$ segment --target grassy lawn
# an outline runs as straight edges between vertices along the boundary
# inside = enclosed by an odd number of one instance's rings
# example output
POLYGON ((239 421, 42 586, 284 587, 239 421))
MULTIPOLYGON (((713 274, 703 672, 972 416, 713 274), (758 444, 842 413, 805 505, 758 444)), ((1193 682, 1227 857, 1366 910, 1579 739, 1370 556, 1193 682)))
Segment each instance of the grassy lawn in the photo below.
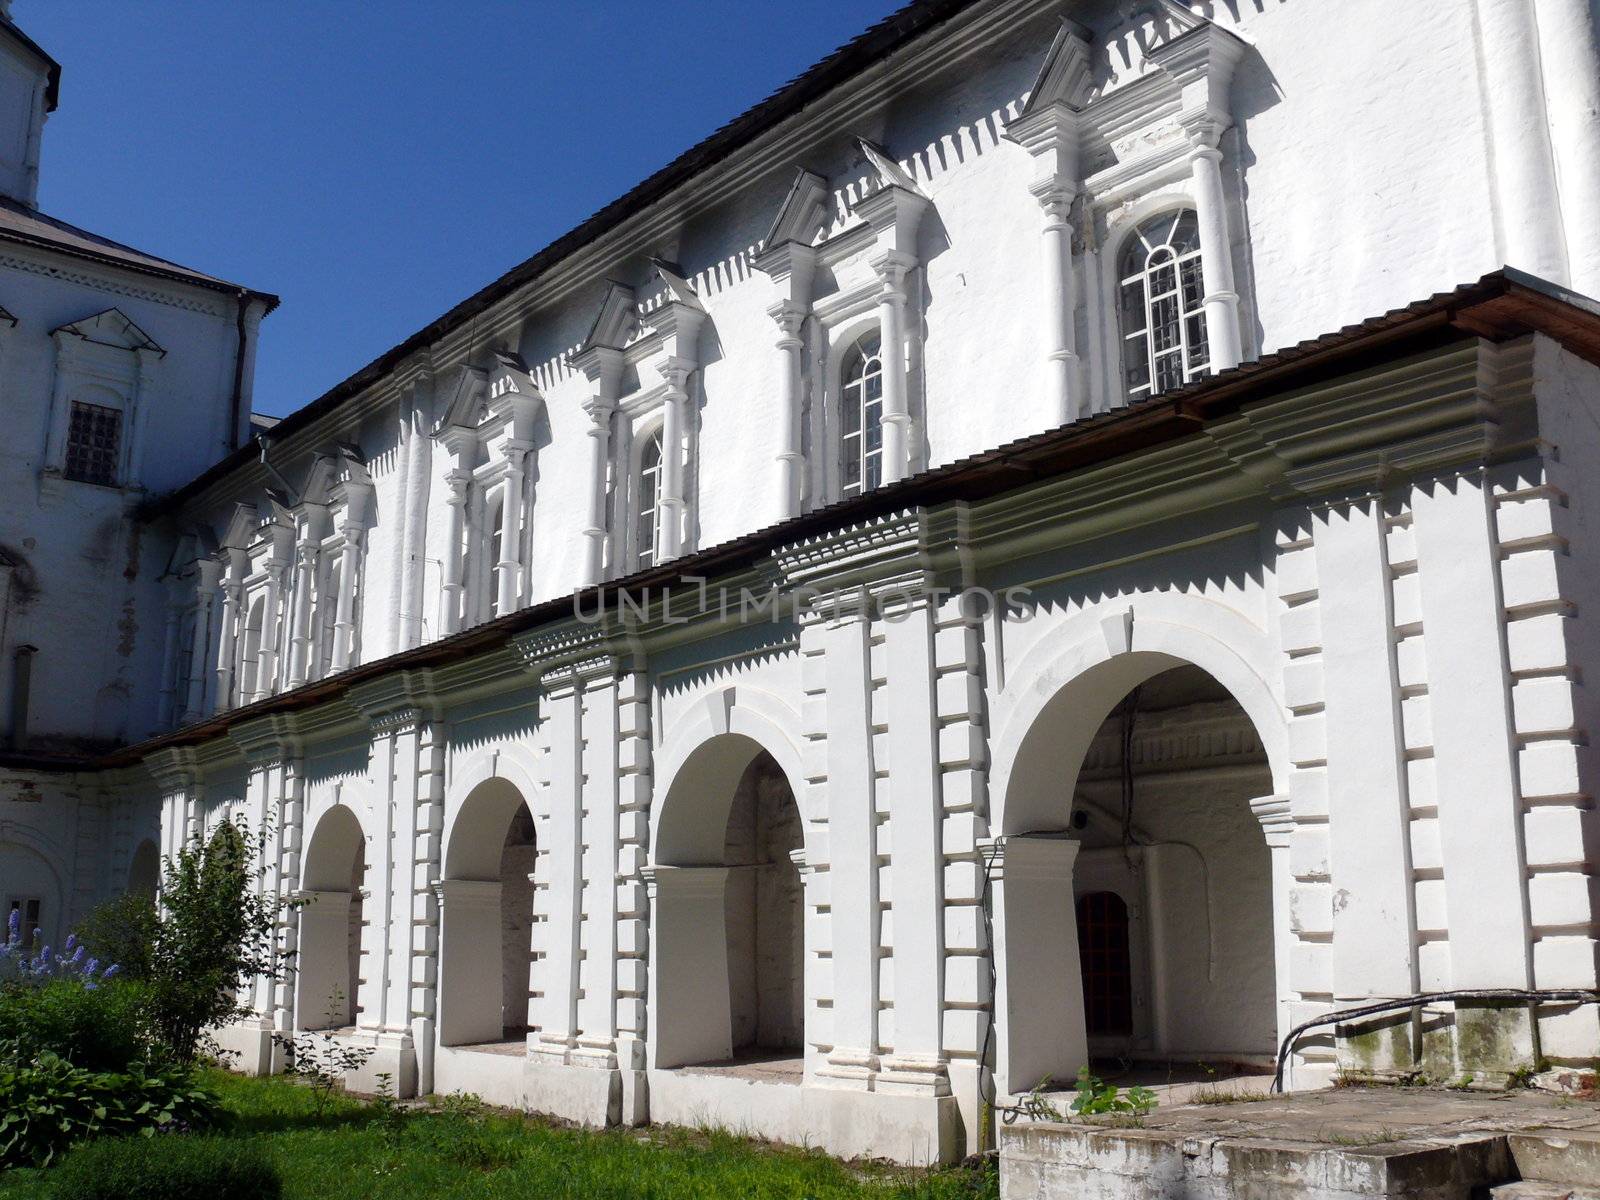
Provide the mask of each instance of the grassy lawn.
MULTIPOLYGON (((598 1200, 660 1200, 712 1196, 798 1200, 982 1200, 998 1196, 994 1173, 965 1169, 923 1171, 844 1164, 816 1152, 766 1146, 722 1133, 668 1130, 588 1132, 557 1126, 533 1117, 482 1111, 467 1103, 393 1116, 361 1102, 334 1096, 320 1110, 313 1093, 284 1079, 248 1079, 214 1072, 206 1081, 223 1095, 234 1118, 231 1136, 254 1139, 269 1149, 284 1176, 284 1200, 439 1200, 492 1198, 598 1200)), ((48 1172, 14 1171, 0 1176, 0 1200, 44 1195, 48 1172)))

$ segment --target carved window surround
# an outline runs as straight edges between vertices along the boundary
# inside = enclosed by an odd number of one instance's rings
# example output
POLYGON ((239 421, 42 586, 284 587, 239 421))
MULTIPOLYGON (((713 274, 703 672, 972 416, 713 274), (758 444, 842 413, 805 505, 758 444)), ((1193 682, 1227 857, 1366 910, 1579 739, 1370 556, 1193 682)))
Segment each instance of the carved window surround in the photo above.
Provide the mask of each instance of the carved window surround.
POLYGON ((72 405, 77 402, 99 405, 121 413, 116 469, 112 486, 130 496, 139 490, 145 415, 143 397, 151 391, 153 370, 166 351, 115 307, 57 328, 50 333, 55 349, 54 378, 48 418, 45 458, 40 477, 40 499, 60 497, 69 486, 107 486, 102 484, 82 484, 65 476, 66 456, 72 405))
POLYGON ((1229 97, 1234 70, 1249 48, 1238 36, 1168 0, 1156 0, 1156 11, 1120 33, 1133 61, 1120 76, 1112 64, 1121 61, 1074 22, 1063 21, 1022 111, 1007 125, 1006 136, 1033 155, 1037 170, 1031 189, 1042 206, 1046 288, 1041 307, 1049 372, 1041 406, 1049 426, 1123 404, 1121 339, 1117 326, 1116 264, 1121 243, 1145 218, 1170 208, 1194 207, 1199 215, 1206 288, 1205 308, 1215 370, 1235 365, 1244 357, 1239 299, 1233 284, 1236 221, 1228 211, 1242 207, 1236 186, 1222 180, 1219 141, 1235 122, 1229 97), (1082 308, 1075 288, 1082 279, 1082 308))

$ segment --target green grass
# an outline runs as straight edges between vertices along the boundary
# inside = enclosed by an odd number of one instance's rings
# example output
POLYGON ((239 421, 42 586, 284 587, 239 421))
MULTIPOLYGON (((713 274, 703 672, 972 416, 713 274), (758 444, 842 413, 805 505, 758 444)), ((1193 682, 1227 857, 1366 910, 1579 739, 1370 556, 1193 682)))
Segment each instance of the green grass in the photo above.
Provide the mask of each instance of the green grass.
MULTIPOLYGON (((284 1079, 248 1079, 214 1072, 206 1081, 222 1094, 233 1119, 229 1136, 251 1139, 271 1154, 285 1179, 284 1200, 437 1200, 538 1197, 542 1200, 671 1200, 717 1196, 773 1200, 991 1200, 998 1195, 994 1172, 960 1168, 920 1171, 839 1162, 819 1152, 770 1146, 717 1131, 653 1130, 586 1132, 525 1116, 448 1103, 436 1109, 389 1117, 381 1108, 336 1096, 320 1109, 309 1090, 284 1079)), ((49 1172, 16 1171, 0 1175, 0 1200, 48 1196, 49 1172)))

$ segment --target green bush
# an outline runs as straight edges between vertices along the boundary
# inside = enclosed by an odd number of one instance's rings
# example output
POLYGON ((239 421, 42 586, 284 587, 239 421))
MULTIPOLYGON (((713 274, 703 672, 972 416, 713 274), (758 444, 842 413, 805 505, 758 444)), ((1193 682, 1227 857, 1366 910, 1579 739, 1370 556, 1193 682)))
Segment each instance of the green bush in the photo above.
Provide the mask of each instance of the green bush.
POLYGON ((270 1159, 251 1144, 223 1138, 181 1135, 146 1139, 115 1138, 101 1140, 71 1152, 51 1174, 51 1196, 68 1200, 280 1200, 281 1181, 270 1159))
POLYGON ((145 993, 141 986, 118 978, 90 986, 73 978, 51 980, 47 983, 0 986, 0 1061, 23 1064, 35 1061, 45 1054, 54 1054, 80 1068, 92 1071, 124 1072, 135 1062, 148 1061, 152 1049, 149 1037, 145 993))
POLYGON ((83 920, 76 931, 79 942, 100 962, 117 964, 123 978, 142 979, 150 974, 153 949, 160 929, 160 919, 153 898, 136 893, 128 893, 97 906, 83 920))
POLYGON ((162 885, 162 903, 144 981, 150 993, 149 1009, 156 1036, 171 1057, 185 1063, 211 1048, 207 1031, 247 1014, 239 999, 239 984, 257 976, 278 979, 284 966, 276 939, 282 905, 273 893, 260 887, 265 836, 223 821, 208 840, 192 839, 168 862, 162 885))
POLYGON ((49 1165, 75 1142, 102 1135, 139 1133, 148 1136, 159 1130, 207 1128, 215 1124, 221 1111, 219 1098, 196 1082, 190 1070, 176 1067, 149 1069, 135 1063, 125 1072, 95 1072, 78 1067, 50 1052, 32 1062, 0 1065, 0 1168, 49 1165))

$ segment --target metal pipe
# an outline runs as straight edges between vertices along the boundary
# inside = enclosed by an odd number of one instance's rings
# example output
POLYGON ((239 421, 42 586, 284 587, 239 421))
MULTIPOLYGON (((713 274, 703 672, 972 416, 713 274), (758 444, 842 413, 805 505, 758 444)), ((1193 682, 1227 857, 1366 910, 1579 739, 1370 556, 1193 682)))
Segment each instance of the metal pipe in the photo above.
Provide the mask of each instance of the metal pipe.
POLYGON ((1580 989, 1469 989, 1417 994, 1350 1009, 1340 1010, 1302 1023, 1291 1030, 1284 1038, 1277 1052, 1276 1067, 1271 1092, 1281 1092, 1284 1066, 1295 1042, 1309 1030, 1327 1025, 1337 1025, 1389 1012, 1414 1009, 1430 1003, 1450 1001, 1525 1003, 1600 1003, 1600 992, 1580 989))

